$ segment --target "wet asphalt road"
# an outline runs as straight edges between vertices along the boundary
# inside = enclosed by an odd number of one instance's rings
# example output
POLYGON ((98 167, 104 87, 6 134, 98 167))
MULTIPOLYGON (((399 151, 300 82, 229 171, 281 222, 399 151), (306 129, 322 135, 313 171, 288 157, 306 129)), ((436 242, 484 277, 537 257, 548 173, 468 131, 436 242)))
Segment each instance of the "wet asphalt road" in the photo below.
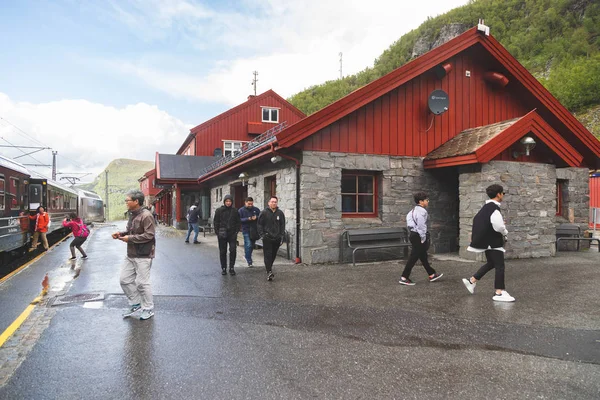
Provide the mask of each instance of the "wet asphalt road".
POLYGON ((242 268, 242 247, 238 248, 238 276, 221 277, 214 238, 202 239, 203 245, 185 245, 179 233, 162 229, 152 275, 157 315, 148 321, 119 317, 126 302, 118 283, 118 270, 125 253, 125 245, 108 238, 114 228, 96 229, 87 249, 91 259, 73 264, 68 261, 68 246, 59 247, 40 263, 54 270, 58 288, 81 267, 78 277, 67 285, 69 295, 103 292, 107 298, 101 302, 76 303, 48 308, 54 314, 49 326, 0 392, 0 399, 176 399, 187 398, 210 399, 394 399, 499 398, 600 399, 600 308, 597 296, 599 253, 560 253, 557 258, 540 260, 510 260, 507 264, 507 290, 518 299, 513 305, 492 302, 493 275, 479 282, 475 296, 468 294, 459 280, 477 270, 479 263, 435 260, 434 267, 445 275, 442 281, 428 284, 424 271, 418 265, 411 276, 418 284, 410 288, 396 284, 401 270, 399 262, 358 265, 295 266, 284 260, 277 260, 275 282, 266 282, 264 268, 242 268))

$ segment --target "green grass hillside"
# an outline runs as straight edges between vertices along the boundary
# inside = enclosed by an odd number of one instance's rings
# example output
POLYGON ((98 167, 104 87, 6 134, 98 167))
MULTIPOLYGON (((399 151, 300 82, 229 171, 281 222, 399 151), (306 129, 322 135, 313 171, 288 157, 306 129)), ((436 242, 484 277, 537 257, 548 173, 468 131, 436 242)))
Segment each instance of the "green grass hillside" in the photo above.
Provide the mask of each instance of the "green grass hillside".
POLYGON ((154 168, 154 162, 125 159, 114 159, 106 168, 92 183, 76 186, 83 189, 91 190, 97 193, 104 199, 106 191, 106 172, 108 170, 109 214, 106 219, 111 221, 124 219, 124 215, 126 208, 124 201, 126 193, 130 190, 139 190, 140 186, 138 180, 146 172, 154 168))
MULTIPOLYGON (((401 66, 415 57, 415 48, 434 44, 449 26, 458 27, 459 33, 476 25, 479 18, 485 19, 485 24, 490 26, 492 35, 498 40, 569 110, 577 115, 598 114, 595 106, 600 105, 600 2, 596 0, 472 0, 469 4, 452 10, 445 14, 427 20, 418 28, 402 36, 376 59, 373 66, 351 76, 311 87, 291 97, 288 101, 309 115, 342 97, 401 66)), ((596 136, 600 137, 597 125, 587 125, 587 119, 580 119, 596 136)))

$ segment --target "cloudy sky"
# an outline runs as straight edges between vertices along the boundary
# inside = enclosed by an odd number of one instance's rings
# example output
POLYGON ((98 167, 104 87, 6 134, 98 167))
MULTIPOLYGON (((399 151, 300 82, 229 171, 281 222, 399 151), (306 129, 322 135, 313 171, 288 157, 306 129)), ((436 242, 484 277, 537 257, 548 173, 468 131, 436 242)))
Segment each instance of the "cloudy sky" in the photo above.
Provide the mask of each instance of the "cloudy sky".
MULTIPOLYGON (((258 94, 271 88, 286 98, 310 86, 339 77, 339 52, 343 53, 343 75, 355 73, 373 64, 374 59, 405 33, 417 27, 425 20, 467 3, 467 0, 427 0, 415 1, 371 0, 113 0, 83 1, 73 0, 1 0, 0 9, 0 144, 49 147, 58 152, 58 172, 90 172, 82 181, 92 180, 114 157, 153 160, 155 152, 175 153, 191 128, 244 101, 252 91, 252 71, 258 71, 258 94)), ((28 164, 51 164, 51 150, 44 150, 33 155, 20 157, 16 160, 28 164)), ((22 151, 0 146, 0 153, 9 157, 23 155, 22 151)), ((50 174, 49 167, 31 167, 41 173, 50 174)))

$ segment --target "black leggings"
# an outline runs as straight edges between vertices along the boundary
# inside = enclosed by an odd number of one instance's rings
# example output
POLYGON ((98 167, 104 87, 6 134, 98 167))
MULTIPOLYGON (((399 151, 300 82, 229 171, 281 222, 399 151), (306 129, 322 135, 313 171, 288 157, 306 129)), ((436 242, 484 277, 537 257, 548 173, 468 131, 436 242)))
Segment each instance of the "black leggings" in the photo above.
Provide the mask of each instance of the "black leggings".
POLYGON ((86 254, 81 247, 81 246, 87 239, 88 238, 79 237, 75 237, 69 246, 71 251, 72 257, 75 257, 75 248, 77 248, 82 255, 86 257, 86 254))
POLYGON ((473 276, 475 279, 479 280, 488 272, 492 269, 495 269, 495 289, 500 290, 505 290, 504 273, 505 268, 504 257, 504 252, 497 250, 486 250, 485 253, 487 263, 482 266, 473 276))

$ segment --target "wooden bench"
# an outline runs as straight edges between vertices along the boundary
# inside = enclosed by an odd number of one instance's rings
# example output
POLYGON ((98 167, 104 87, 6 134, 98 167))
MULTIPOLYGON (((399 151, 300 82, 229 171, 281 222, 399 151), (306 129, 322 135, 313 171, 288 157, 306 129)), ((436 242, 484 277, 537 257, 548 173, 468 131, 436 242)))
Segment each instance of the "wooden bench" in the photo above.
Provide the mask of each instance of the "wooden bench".
POLYGON ((358 250, 394 248, 404 248, 403 252, 405 259, 408 255, 408 249, 411 245, 407 228, 373 228, 369 229, 365 229, 347 230, 342 233, 342 243, 347 243, 349 249, 353 249, 352 254, 352 261, 354 267, 355 265, 355 255, 358 250))
POLYGON ((214 229, 213 228, 212 222, 212 218, 207 219, 209 220, 203 221, 199 221, 199 230, 201 229, 203 232, 203 236, 206 237, 206 234, 207 232, 212 233, 214 229))
POLYGON ((580 241, 589 241, 591 245, 592 241, 596 241, 598 245, 598 250, 600 253, 600 239, 596 238, 586 237, 582 236, 580 226, 575 224, 561 224, 556 230, 556 237, 557 237, 555 245, 556 247, 556 251, 558 251, 559 243, 561 241, 577 241, 577 252, 580 248, 580 241))

